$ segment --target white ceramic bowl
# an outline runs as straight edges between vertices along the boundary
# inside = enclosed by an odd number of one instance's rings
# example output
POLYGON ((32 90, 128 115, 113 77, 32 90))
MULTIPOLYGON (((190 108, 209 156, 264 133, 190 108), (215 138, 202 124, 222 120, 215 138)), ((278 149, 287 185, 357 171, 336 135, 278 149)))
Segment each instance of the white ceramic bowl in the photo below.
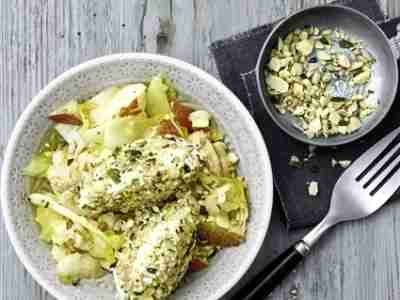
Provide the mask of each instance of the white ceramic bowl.
POLYGON ((172 58, 156 55, 136 53, 105 56, 85 63, 71 69, 48 84, 31 102, 18 121, 7 148, 1 174, 1 191, 2 209, 8 234, 18 256, 26 268, 38 282, 54 296, 59 299, 113 299, 115 292, 110 278, 105 279, 111 284, 102 284, 86 281, 77 287, 63 285, 58 282, 55 275, 55 264, 46 245, 38 240, 38 229, 34 223, 30 204, 24 200, 24 178, 20 173, 35 150, 41 137, 50 124, 46 116, 58 106, 74 98, 85 98, 108 86, 130 82, 140 82, 163 71, 175 83, 178 89, 196 100, 214 115, 227 134, 229 140, 240 158, 240 173, 247 178, 251 208, 246 242, 239 246, 220 251, 211 261, 210 266, 204 271, 191 275, 187 283, 176 292, 172 299, 203 299, 212 300, 220 298, 236 284, 249 268, 263 243, 269 224, 273 198, 272 176, 269 158, 262 136, 257 126, 245 108, 232 92, 209 74, 191 65, 172 58))

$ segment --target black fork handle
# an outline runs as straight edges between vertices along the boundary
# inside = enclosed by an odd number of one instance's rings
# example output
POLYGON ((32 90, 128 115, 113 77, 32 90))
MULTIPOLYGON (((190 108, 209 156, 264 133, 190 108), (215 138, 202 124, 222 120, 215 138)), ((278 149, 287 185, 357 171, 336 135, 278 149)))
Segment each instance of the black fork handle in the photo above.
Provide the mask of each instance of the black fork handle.
POLYGON ((279 285, 286 276, 291 273, 301 260, 305 257, 309 250, 306 244, 301 240, 290 247, 275 259, 265 268, 251 281, 246 285, 235 295, 233 299, 242 300, 259 300, 263 299, 271 293, 275 287, 279 285))

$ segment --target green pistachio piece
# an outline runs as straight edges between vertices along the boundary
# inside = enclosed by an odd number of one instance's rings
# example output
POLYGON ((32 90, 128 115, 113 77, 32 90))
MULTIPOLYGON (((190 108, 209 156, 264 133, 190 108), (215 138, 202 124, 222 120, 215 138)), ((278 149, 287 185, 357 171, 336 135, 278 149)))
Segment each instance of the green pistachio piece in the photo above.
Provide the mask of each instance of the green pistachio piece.
POLYGON ((313 50, 314 46, 314 45, 313 41, 309 39, 306 39, 299 42, 296 44, 296 48, 303 56, 307 56, 311 54, 313 50))
POLYGON ((324 49, 325 48, 324 44, 320 41, 316 41, 315 46, 316 49, 324 49))
POLYGON ((364 98, 362 95, 358 94, 354 95, 351 97, 351 100, 358 101, 365 99, 364 98))
POLYGON ((327 72, 323 74, 322 78, 321 78, 324 83, 326 83, 330 81, 332 77, 330 73, 328 72, 327 72))
POLYGON ((294 63, 291 69, 291 73, 293 76, 300 75, 303 73, 303 65, 299 63, 294 63))
POLYGON ((320 60, 324 61, 328 61, 332 59, 331 55, 326 51, 320 50, 318 51, 317 52, 317 58, 320 60))
POLYGON ((302 85, 298 83, 294 83, 293 88, 293 94, 298 97, 301 98, 302 98, 304 94, 303 87, 302 85))
POLYGON ((338 65, 340 65, 342 67, 347 69, 350 68, 351 64, 349 59, 346 55, 342 54, 339 54, 337 58, 338 60, 338 65))
POLYGON ((271 52, 271 57, 279 57, 281 54, 279 50, 277 49, 273 49, 271 52))
POLYGON ((303 40, 307 40, 308 38, 308 32, 306 31, 304 31, 300 33, 300 39, 303 40))
POLYGON ((311 80, 313 84, 318 84, 320 80, 321 76, 320 72, 315 72, 312 77, 312 80, 311 80))
POLYGON ((289 80, 291 76, 290 72, 286 69, 284 69, 279 72, 279 77, 283 78, 281 79, 289 80))
POLYGON ((341 119, 340 115, 336 112, 334 111, 329 114, 329 121, 334 125, 338 125, 341 119))
POLYGON ((361 61, 358 61, 354 62, 351 66, 350 70, 353 71, 363 67, 364 63, 361 61))
POLYGON ((353 81, 354 84, 359 84, 357 85, 365 84, 369 81, 371 74, 372 73, 368 70, 367 70, 355 76, 352 81, 353 81))
POLYGON ((323 30, 321 34, 324 36, 330 36, 332 34, 332 30, 328 29, 324 29, 326 30, 323 30))
POLYGON ((279 37, 278 40, 278 50, 281 51, 283 49, 284 43, 281 37, 279 37))
POLYGON ((269 69, 276 72, 280 72, 279 71, 281 68, 281 61, 280 59, 276 57, 272 57, 268 65, 269 69))
POLYGON ((288 34, 286 38, 284 39, 284 43, 287 44, 291 44, 293 39, 293 33, 289 33, 291 34, 288 34))
POLYGON ((292 56, 292 55, 289 49, 288 45, 284 45, 282 49, 282 53, 285 57, 289 57, 292 56))
POLYGON ((289 65, 293 60, 293 58, 291 57, 286 57, 288 58, 284 58, 280 60, 280 64, 281 68, 283 68, 289 65))
POLYGON ((312 136, 317 135, 321 128, 321 120, 318 118, 316 118, 310 122, 309 126, 308 131, 312 136))
POLYGON ((341 135, 347 134, 347 126, 343 125, 341 126, 337 126, 337 129, 338 133, 343 134, 341 135))
POLYGON ((284 80, 274 75, 269 75, 267 78, 266 82, 268 86, 269 87, 273 90, 280 94, 287 93, 289 89, 289 84, 284 80))
POLYGON ((356 117, 352 117, 351 116, 350 121, 347 127, 348 127, 348 131, 351 132, 355 131, 356 130, 361 127, 361 123, 359 119, 356 117))

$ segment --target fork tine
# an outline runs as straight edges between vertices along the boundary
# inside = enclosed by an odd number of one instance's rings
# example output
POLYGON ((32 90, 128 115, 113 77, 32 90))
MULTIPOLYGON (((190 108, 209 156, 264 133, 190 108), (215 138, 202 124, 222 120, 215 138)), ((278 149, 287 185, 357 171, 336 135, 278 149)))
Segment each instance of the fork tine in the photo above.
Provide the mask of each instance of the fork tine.
POLYGON ((400 148, 400 143, 398 143, 382 158, 378 161, 376 165, 369 170, 363 177, 360 181, 363 185, 364 184, 368 183, 368 185, 377 180, 377 178, 374 178, 378 172, 381 172, 384 167, 386 170, 389 164, 388 163, 392 158, 396 158, 398 154, 399 153, 397 153, 400 148))
POLYGON ((395 173, 382 185, 373 196, 373 200, 379 201, 383 203, 384 203, 396 192, 400 185, 400 169, 397 169, 395 173))
POLYGON ((370 165, 386 148, 397 136, 400 132, 400 126, 382 139, 376 144, 370 148, 356 160, 352 163, 351 167, 346 170, 343 174, 351 174, 355 176, 359 176, 365 172, 370 165), (355 175, 354 172, 359 172, 355 175))
POLYGON ((368 186, 367 191, 370 192, 372 191, 391 173, 400 162, 400 155, 397 155, 397 157, 380 173, 377 177, 373 179, 372 183, 368 186))

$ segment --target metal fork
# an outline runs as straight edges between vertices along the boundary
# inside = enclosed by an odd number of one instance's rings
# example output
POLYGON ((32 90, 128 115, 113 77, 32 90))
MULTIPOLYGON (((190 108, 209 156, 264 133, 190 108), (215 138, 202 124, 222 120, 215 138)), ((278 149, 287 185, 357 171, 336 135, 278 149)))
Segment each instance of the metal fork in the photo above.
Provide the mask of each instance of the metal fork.
POLYGON ((400 132, 400 127, 382 139, 352 163, 350 167, 346 169, 338 180, 332 192, 330 208, 324 219, 301 240, 293 245, 273 261, 236 295, 233 299, 244 300, 254 300, 264 299, 294 268, 309 252, 311 248, 328 229, 340 222, 359 219, 369 216, 380 208, 396 191, 400 185, 400 144, 396 138, 400 132))

